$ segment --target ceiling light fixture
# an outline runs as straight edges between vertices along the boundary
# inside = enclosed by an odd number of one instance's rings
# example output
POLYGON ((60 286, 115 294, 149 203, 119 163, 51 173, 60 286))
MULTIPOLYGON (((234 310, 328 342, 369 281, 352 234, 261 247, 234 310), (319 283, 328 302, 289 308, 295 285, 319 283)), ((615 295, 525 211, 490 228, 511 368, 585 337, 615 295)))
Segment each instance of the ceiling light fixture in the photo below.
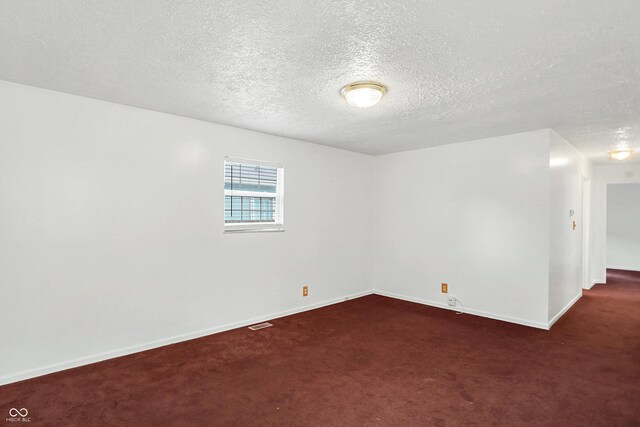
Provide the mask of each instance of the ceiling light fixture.
POLYGON ((630 157, 632 153, 632 149, 620 149, 618 150, 613 150, 608 153, 609 157, 615 160, 624 160, 630 157))
POLYGON ((358 82, 345 85, 340 92, 347 102, 354 107, 365 108, 371 107, 379 102, 387 90, 385 86, 379 83, 373 82, 358 82))

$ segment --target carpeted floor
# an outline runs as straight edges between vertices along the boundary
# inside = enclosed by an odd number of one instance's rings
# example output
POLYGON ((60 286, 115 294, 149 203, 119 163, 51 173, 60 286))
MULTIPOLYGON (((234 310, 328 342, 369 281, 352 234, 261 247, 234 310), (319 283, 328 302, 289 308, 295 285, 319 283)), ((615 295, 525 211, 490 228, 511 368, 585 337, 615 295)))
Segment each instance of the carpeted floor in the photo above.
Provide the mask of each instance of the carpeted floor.
POLYGON ((609 270, 608 285, 595 285, 549 332, 377 296, 371 296, 273 321, 274 327, 254 332, 245 328, 0 387, 0 409, 5 415, 10 407, 28 408, 32 425, 79 426, 253 426, 283 425, 296 426, 462 426, 640 426, 640 274, 609 270))

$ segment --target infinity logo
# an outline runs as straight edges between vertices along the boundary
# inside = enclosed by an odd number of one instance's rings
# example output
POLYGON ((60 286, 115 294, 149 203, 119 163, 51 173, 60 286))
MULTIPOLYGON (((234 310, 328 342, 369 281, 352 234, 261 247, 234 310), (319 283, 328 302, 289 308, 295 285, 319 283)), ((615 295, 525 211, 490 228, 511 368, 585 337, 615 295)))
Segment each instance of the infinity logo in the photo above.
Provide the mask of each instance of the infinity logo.
POLYGON ((14 408, 11 408, 9 411, 9 416, 12 417, 18 417, 18 416, 22 417, 26 417, 28 414, 28 410, 25 408, 18 409, 14 408))

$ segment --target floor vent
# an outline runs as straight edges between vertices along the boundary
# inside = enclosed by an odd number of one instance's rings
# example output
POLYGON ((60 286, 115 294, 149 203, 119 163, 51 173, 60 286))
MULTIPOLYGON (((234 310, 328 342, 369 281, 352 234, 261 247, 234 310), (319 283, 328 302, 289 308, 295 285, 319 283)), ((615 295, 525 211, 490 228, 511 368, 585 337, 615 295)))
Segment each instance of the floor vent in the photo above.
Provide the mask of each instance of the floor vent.
POLYGON ((251 326, 248 328, 254 331, 270 327, 274 326, 270 323, 266 322, 264 323, 262 323, 251 326))

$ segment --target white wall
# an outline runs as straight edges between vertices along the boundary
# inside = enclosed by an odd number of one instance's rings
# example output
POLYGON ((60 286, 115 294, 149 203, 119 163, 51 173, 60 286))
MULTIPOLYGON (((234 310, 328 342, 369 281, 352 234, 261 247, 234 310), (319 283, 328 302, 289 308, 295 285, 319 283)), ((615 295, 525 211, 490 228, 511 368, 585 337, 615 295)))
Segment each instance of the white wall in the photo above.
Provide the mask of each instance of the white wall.
POLYGON ((609 184, 607 188, 607 195, 606 262, 607 268, 640 271, 640 184, 609 184))
POLYGON ((624 163, 622 162, 618 164, 606 165, 598 165, 594 167, 591 200, 591 219, 590 252, 591 284, 598 283, 606 283, 606 229, 607 217, 606 213, 607 197, 607 188, 608 184, 640 183, 640 164, 636 163, 624 163))
POLYGON ((339 299, 371 290, 371 223, 370 176, 372 157, 302 142, 0 81, 0 291, 3 304, 0 313, 0 383, 165 343, 169 340, 201 335, 232 325, 339 299), (225 155, 285 163, 285 233, 223 234, 223 159, 225 155), (301 285, 310 284, 310 297, 301 298, 301 285))
POLYGON ((581 198, 582 186, 582 178, 589 175, 588 163, 584 156, 571 145, 554 132, 550 132, 550 210, 549 231, 550 235, 549 266, 549 320, 553 319, 580 297, 582 292, 581 272, 582 260, 582 244, 583 218, 581 198), (573 229, 573 220, 576 224, 576 230, 573 229))
POLYGON ((546 327, 548 320, 549 243, 549 131, 545 130, 375 157, 375 169, 378 210, 374 228, 374 285, 376 292, 435 305, 446 305, 446 296, 440 293, 440 282, 449 282, 449 294, 458 297, 464 311, 539 327, 546 327))
POLYGON ((581 285, 583 289, 589 289, 591 286, 591 275, 590 264, 591 260, 590 253, 591 249, 590 245, 592 228, 591 221, 591 192, 593 176, 593 167, 590 161, 586 161, 591 167, 590 174, 582 179, 582 188, 581 213, 582 219, 579 225, 582 229, 582 257, 581 280, 581 285))

